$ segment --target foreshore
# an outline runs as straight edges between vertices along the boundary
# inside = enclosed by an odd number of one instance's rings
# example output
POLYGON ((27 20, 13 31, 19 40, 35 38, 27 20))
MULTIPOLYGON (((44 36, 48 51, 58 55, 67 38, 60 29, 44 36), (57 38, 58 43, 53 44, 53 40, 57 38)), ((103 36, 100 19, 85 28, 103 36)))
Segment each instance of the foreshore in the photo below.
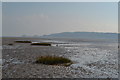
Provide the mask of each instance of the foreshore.
MULTIPOLYGON (((69 50, 69 49, 71 45, 67 45, 67 48, 61 47, 63 45, 55 46, 34 46, 29 44, 31 43, 14 43, 15 40, 30 40, 36 42, 41 40, 42 39, 26 38, 4 38, 3 45, 2 56, 3 62, 2 77, 5 78, 99 78, 117 78, 118 74, 116 72, 118 68, 117 64, 117 61, 113 61, 116 63, 114 64, 111 63, 112 61, 107 61, 107 59, 103 61, 99 60, 97 61, 97 56, 99 56, 101 54, 105 53, 106 58, 110 58, 108 59, 112 60, 117 57, 116 48, 113 48, 115 47, 110 45, 102 46, 105 48, 101 48, 101 46, 97 46, 97 49, 93 44, 93 46, 85 44, 77 45, 77 48, 75 46, 74 50, 77 49, 79 46, 80 53, 78 52, 73 52, 69 50), (45 55, 60 56, 65 57, 70 59, 74 62, 71 66, 65 67, 67 66, 46 65, 42 64, 36 64, 35 61, 37 57, 42 56, 47 56, 45 55), (94 55, 96 60, 96 61, 88 63, 88 61, 93 60, 91 59, 88 60, 87 57, 92 58, 94 55), (80 58, 80 61, 78 62, 73 61, 77 59, 80 58), (114 54, 113 59, 110 59, 112 54, 114 54), (76 63, 81 63, 80 66, 74 67, 79 64, 76 63), (14 45, 9 45, 7 44, 11 43, 14 45), (111 72, 110 72, 111 70, 112 69, 115 71, 111 72), (99 53, 99 51, 103 52, 104 53, 99 53), (107 73, 108 70, 110 73, 107 73), (86 59, 85 57, 86 55, 86 59), (109 53, 111 54, 108 54, 109 53), (73 59, 74 58, 76 59, 73 59), (99 72, 101 73, 98 73, 99 72)), ((43 38, 42 41, 44 40, 43 38)), ((65 44, 64 46, 66 46, 65 44)), ((74 46, 73 44, 72 46, 74 46)), ((116 60, 118 59, 114 59, 116 60)))

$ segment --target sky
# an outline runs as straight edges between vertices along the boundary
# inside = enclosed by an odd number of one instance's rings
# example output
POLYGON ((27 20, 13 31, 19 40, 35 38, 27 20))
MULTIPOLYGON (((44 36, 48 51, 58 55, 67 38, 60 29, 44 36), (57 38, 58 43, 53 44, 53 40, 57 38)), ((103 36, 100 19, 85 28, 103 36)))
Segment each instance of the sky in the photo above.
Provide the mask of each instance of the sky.
POLYGON ((42 35, 46 35, 54 33, 69 32, 84 32, 82 31, 89 32, 108 32, 117 33, 118 31, 118 3, 116 2, 3 2, 2 5, 2 32, 3 36, 12 36, 31 35, 29 36, 37 35, 41 36, 42 35))
POLYGON ((0 1, 5 2, 119 2, 119 0, 0 0, 0 1))
POLYGON ((2 36, 2 2, 0 2, 0 36, 2 36))

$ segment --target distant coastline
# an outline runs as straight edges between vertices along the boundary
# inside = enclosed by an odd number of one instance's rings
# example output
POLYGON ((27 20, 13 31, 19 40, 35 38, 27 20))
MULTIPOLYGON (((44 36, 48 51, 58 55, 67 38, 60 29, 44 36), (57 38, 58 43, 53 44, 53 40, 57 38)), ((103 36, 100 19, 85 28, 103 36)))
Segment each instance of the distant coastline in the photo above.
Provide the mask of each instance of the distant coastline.
POLYGON ((94 32, 61 32, 63 33, 58 33, 47 35, 40 36, 43 38, 75 38, 88 39, 118 39, 118 33, 108 33, 94 32))
POLYGON ((45 35, 39 36, 41 35, 35 35, 33 36, 29 35, 15 36, 2 36, 5 37, 28 37, 41 38, 72 38, 85 39, 118 39, 120 33, 115 33, 101 32, 62 32, 60 33, 56 33, 45 35))

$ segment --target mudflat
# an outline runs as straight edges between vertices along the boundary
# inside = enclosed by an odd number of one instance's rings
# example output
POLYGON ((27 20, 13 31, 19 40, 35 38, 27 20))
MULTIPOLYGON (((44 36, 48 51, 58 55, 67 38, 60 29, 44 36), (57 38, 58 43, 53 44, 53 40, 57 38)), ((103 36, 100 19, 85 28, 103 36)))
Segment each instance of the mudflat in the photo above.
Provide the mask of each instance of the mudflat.
POLYGON ((29 38, 9 37, 4 37, 2 41, 2 48, 3 46, 2 55, 3 66, 2 71, 2 77, 5 78, 117 78, 118 76, 118 48, 117 43, 107 43, 99 42, 99 41, 96 43, 89 41, 78 40, 62 39, 63 40, 57 39, 53 39, 33 38, 29 38), (51 65, 37 64, 35 62, 36 58, 40 56, 48 56, 46 55, 54 56, 52 55, 64 57, 68 58, 73 61, 73 64, 71 65, 66 67, 66 66, 51 65), (52 44, 52 46, 43 46, 29 45, 32 43, 15 43, 16 40, 29 40, 33 42, 48 42, 52 44), (8 45, 11 44, 13 45, 8 45))

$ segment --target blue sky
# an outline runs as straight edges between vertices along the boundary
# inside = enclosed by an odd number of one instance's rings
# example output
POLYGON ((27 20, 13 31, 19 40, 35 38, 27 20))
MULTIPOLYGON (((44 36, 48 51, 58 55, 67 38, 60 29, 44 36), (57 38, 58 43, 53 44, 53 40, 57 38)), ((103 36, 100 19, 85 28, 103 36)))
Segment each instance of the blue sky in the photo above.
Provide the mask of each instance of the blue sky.
POLYGON ((93 32, 118 32, 118 3, 116 2, 11 2, 5 3, 5 1, 2 5, 3 27, 3 36, 19 36, 24 34, 27 35, 44 35, 53 33, 66 32, 84 31, 93 32))
POLYGON ((2 3, 0 1, 0 38, 2 35, 2 3))

